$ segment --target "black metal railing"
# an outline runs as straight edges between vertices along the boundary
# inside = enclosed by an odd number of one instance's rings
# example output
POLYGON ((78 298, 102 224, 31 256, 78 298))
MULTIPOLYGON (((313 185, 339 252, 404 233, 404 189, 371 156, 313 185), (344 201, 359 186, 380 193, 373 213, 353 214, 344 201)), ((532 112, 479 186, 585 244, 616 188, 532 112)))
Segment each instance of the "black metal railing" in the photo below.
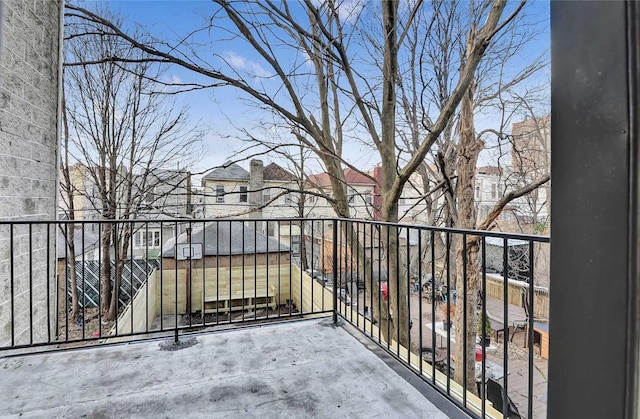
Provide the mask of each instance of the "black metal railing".
POLYGON ((546 400, 546 387, 534 379, 534 362, 544 363, 548 342, 548 237, 340 219, 281 219, 149 220, 24 222, 0 222, 0 347, 0 352, 101 344, 171 335, 177 342, 182 334, 220 328, 239 323, 277 321, 332 314, 354 326, 472 416, 518 416, 520 411, 534 418, 539 407, 537 400, 546 400), (486 345, 483 337, 475 354, 467 340, 471 329, 488 338, 502 333, 502 342, 486 345), (475 380, 466 374, 454 382, 455 368, 476 367, 475 380), (456 350, 456 336, 462 337, 462 346, 471 350, 456 350), (474 309, 462 310, 466 303, 474 303, 474 309))
POLYGON ((549 237, 542 236, 395 224, 356 220, 337 220, 338 226, 335 231, 338 280, 350 292, 351 304, 338 304, 338 314, 430 383, 460 407, 475 416, 533 417, 546 415, 546 377, 533 367, 537 361, 544 370, 548 356, 549 237), (467 373, 457 383, 453 379, 456 366, 475 365, 475 382, 470 382, 467 373), (487 343, 485 338, 477 338, 477 345, 469 345, 467 340, 469 328, 478 331, 470 336, 502 337, 500 342, 487 343), (455 359, 456 337, 462 335, 464 348, 477 346, 476 353, 461 350, 462 359, 455 359), (455 334, 456 317, 464 333, 455 334), (467 302, 474 304, 475 310, 462 309, 467 302))

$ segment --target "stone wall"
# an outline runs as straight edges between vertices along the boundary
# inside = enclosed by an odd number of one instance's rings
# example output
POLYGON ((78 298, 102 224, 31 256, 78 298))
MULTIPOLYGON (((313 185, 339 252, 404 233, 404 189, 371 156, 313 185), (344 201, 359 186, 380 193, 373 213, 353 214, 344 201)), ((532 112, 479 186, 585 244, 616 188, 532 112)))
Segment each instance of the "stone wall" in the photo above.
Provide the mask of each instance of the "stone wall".
MULTIPOLYGON (((0 223, 5 222, 55 220, 57 204, 58 114, 60 14, 61 0, 0 0, 2 11, 2 30, 0 50, 0 223)), ((55 325, 55 226, 16 224, 12 227, 6 224, 0 224, 0 346, 27 344, 31 342, 42 342, 54 337, 55 325)))

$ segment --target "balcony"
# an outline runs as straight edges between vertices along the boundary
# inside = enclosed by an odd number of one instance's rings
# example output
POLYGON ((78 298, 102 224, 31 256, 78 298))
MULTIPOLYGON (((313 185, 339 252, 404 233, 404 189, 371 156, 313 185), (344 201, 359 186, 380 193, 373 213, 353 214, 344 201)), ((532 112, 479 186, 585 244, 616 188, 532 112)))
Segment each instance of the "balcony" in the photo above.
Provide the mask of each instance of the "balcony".
MULTIPOLYGON (((6 243, 10 261, 2 276, 5 291, 0 302, 0 358, 3 370, 0 415, 46 416, 96 414, 115 416, 222 412, 243 415, 278 412, 285 416, 359 416, 504 417, 546 417, 546 377, 548 353, 548 237, 473 231, 339 219, 246 219, 224 220, 1 222, 0 243, 6 243), (160 231, 161 252, 137 251, 105 237, 148 237, 147 231, 160 231), (454 291, 456 279, 465 285, 475 278, 479 281, 475 315, 453 319, 471 295, 454 291), (462 336, 464 347, 474 347, 466 339, 468 328, 490 339, 489 344, 478 338, 475 353, 466 351, 456 360, 456 336, 462 336), (456 365, 475 365, 475 380, 453 381, 456 365), (303 234, 301 253, 292 253, 289 241, 296 231, 303 234), (473 254, 479 257, 477 264, 466 261, 473 254), (456 335, 455 324, 461 325, 464 333, 456 335), (469 253, 473 242, 478 252, 469 253)), ((145 245, 156 245, 154 235, 145 245)))

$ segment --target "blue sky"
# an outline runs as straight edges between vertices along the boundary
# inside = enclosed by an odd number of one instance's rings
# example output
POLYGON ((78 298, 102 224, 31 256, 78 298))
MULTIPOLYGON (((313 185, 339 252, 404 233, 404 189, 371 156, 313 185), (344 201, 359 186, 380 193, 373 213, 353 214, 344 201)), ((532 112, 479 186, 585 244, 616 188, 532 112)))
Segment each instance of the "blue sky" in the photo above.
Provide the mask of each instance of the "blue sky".
MULTIPOLYGON (((201 162, 194 170, 202 170, 223 163, 226 159, 234 157, 236 152, 242 148, 242 143, 237 139, 239 126, 249 129, 258 136, 277 135, 277 131, 265 127, 260 118, 268 118, 267 114, 247 105, 235 91, 229 88, 218 89, 186 93, 176 97, 176 105, 189 105, 191 118, 201 126, 208 130, 205 140, 205 153, 201 162)), ((95 5, 103 3, 123 17, 126 27, 130 30, 138 26, 156 37, 176 40, 198 27, 210 16, 217 7, 207 0, 194 1, 154 0, 113 0, 105 2, 90 0, 76 0, 76 4, 92 9, 95 5)), ((529 53, 521 59, 525 60, 549 50, 549 1, 533 1, 526 7, 527 21, 539 34, 535 40, 529 44, 529 53)), ((255 73, 260 73, 262 67, 255 55, 243 45, 234 41, 216 46, 215 53, 221 55, 238 68, 255 73)), ((363 170, 368 170, 378 162, 376 155, 368 146, 360 144, 350 144, 345 150, 346 159, 363 170)), ((174 79, 184 81, 207 81, 181 69, 173 68, 169 71, 174 79)), ((498 116, 489 113, 477 116, 476 121, 478 130, 491 125, 498 116)), ((529 81, 531 85, 541 84, 548 80, 550 74, 545 69, 529 81)), ((490 153, 483 153, 480 164, 490 164, 492 159, 490 153)), ((200 34, 196 38, 204 43, 208 41, 207 34, 200 34)), ((202 48, 203 53, 210 53, 210 49, 202 48)), ((292 60, 300 58, 287 57, 292 60)))

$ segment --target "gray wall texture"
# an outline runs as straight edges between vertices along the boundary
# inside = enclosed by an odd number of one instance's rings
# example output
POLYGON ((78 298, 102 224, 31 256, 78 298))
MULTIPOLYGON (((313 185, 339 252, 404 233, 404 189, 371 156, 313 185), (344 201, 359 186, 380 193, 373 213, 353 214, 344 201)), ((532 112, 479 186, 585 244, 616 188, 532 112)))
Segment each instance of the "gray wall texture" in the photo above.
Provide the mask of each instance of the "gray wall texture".
MULTIPOLYGON (((0 222, 13 221, 56 220, 56 193, 57 187, 59 75, 60 19, 61 0, 0 0, 2 17, 0 55, 0 222)), ((0 346, 27 344, 52 339, 55 328, 55 226, 17 224, 12 227, 0 223, 0 346)))

